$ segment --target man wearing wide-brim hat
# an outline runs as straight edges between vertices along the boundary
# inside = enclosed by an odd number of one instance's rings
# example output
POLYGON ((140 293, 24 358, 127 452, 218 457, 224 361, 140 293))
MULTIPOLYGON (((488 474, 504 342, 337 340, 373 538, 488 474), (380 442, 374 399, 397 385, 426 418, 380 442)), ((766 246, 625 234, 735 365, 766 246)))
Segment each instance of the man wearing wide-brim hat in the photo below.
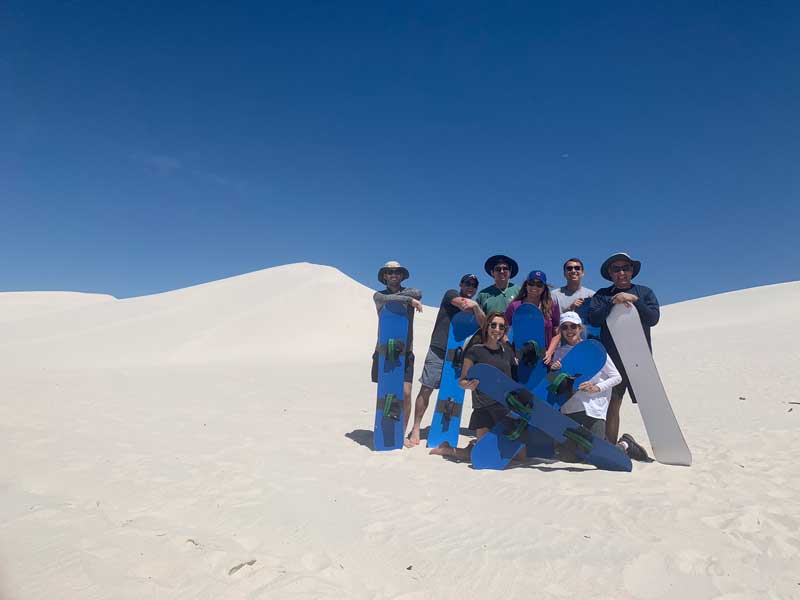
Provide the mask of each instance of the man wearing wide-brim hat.
POLYGON ((513 284, 510 280, 518 274, 519 269, 516 261, 505 255, 494 255, 487 259, 484 266, 486 272, 494 278, 494 283, 480 291, 475 299, 485 315, 493 312, 503 313, 519 291, 519 287, 513 284))
MULTIPOLYGON (((379 315, 385 304, 392 302, 399 302, 406 305, 408 317, 408 330, 406 348, 404 382, 404 431, 407 426, 411 412, 411 395, 414 365, 413 342, 413 331, 414 311, 422 312, 422 292, 415 288, 402 286, 402 282, 409 277, 409 270, 396 261, 388 261, 378 270, 378 280, 385 285, 385 289, 375 292, 373 298, 379 315)), ((372 358, 372 379, 373 383, 378 383, 378 359, 379 341, 372 358)))
POLYGON ((647 342, 652 352, 651 335, 650 329, 658 323, 660 315, 660 306, 652 289, 640 284, 635 284, 631 281, 638 275, 641 269, 641 262, 632 258, 628 253, 618 252, 608 257, 601 266, 601 276, 613 284, 609 287, 598 290, 592 298, 589 307, 589 321, 591 325, 601 328, 600 339, 623 378, 622 382, 613 388, 610 400, 606 421, 606 437, 609 442, 616 444, 619 440, 619 416, 622 399, 627 388, 633 401, 636 402, 634 391, 631 387, 620 356, 607 325, 606 320, 615 304, 623 304, 637 308, 647 342))

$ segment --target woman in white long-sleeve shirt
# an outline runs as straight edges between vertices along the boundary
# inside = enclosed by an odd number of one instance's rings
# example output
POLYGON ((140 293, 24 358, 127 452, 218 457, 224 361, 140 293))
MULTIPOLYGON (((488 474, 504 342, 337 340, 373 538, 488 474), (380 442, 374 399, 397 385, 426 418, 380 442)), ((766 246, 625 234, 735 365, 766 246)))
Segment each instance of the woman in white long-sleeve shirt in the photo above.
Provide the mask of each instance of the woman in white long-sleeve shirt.
MULTIPOLYGON (((581 384, 578 389, 561 408, 561 411, 600 438, 605 438, 606 416, 613 387, 622 381, 622 377, 611 359, 607 354, 605 364, 599 372, 588 381, 581 384)), ((581 334, 584 329, 580 316, 576 312, 568 311, 561 315, 559 328, 561 343, 555 351, 550 368, 556 370, 561 368, 561 360, 573 347, 582 341, 581 334)), ((623 434, 618 445, 632 458, 638 460, 649 460, 645 449, 635 441, 630 434, 623 434)))

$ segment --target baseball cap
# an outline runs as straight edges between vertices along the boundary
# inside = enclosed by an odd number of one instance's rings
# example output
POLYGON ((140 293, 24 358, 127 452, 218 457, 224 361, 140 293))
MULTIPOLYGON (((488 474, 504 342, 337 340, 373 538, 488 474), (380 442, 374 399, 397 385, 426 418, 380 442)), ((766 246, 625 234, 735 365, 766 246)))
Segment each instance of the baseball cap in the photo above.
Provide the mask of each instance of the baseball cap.
POLYGON ((560 319, 560 325, 566 323, 573 323, 578 325, 582 325, 582 321, 580 316, 576 312, 572 311, 568 311, 561 314, 560 319))

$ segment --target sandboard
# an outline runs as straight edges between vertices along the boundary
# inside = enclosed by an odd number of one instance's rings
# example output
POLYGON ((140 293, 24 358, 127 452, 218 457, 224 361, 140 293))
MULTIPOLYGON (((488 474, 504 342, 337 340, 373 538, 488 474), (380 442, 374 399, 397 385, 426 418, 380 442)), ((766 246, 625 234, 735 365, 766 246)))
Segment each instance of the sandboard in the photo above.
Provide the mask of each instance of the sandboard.
POLYGON ((401 302, 388 302, 382 309, 379 316, 378 380, 376 410, 374 429, 373 450, 380 451, 400 449, 404 447, 404 379, 408 325, 407 307, 401 302))
POLYGON ((655 458, 660 463, 675 465, 690 466, 692 462, 692 456, 671 406, 645 337, 638 311, 633 307, 626 307, 623 303, 613 306, 606 322, 622 361, 635 395, 655 458))
POLYGON ((452 316, 450 325, 447 346, 437 401, 427 439, 428 448, 434 448, 446 442, 453 447, 458 446, 458 441, 465 390, 458 385, 463 363, 463 344, 478 330, 478 323, 472 311, 462 311, 452 316))

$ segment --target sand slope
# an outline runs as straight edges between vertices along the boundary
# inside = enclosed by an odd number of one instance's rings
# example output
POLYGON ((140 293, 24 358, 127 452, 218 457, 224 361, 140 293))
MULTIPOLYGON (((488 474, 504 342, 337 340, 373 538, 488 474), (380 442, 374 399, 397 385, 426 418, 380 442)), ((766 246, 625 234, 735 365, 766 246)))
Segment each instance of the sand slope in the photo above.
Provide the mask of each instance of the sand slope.
MULTIPOLYGON (((0 453, 0 598, 430 598, 703 598, 791 598, 799 593, 800 469, 795 455, 800 407, 796 386, 799 283, 726 294, 666 307, 654 335, 656 359, 696 462, 691 468, 636 464, 632 474, 609 473, 562 463, 532 463, 502 472, 481 472, 428 455, 424 448, 377 454, 370 450, 374 389, 367 376, 377 323, 370 290, 331 268, 300 263, 144 298, 78 300, 72 295, 0 294, 0 453)), ((421 363, 436 311, 428 307, 416 324, 416 351, 421 363)), ((627 403, 623 410, 623 430, 645 437, 636 409, 627 403)))

